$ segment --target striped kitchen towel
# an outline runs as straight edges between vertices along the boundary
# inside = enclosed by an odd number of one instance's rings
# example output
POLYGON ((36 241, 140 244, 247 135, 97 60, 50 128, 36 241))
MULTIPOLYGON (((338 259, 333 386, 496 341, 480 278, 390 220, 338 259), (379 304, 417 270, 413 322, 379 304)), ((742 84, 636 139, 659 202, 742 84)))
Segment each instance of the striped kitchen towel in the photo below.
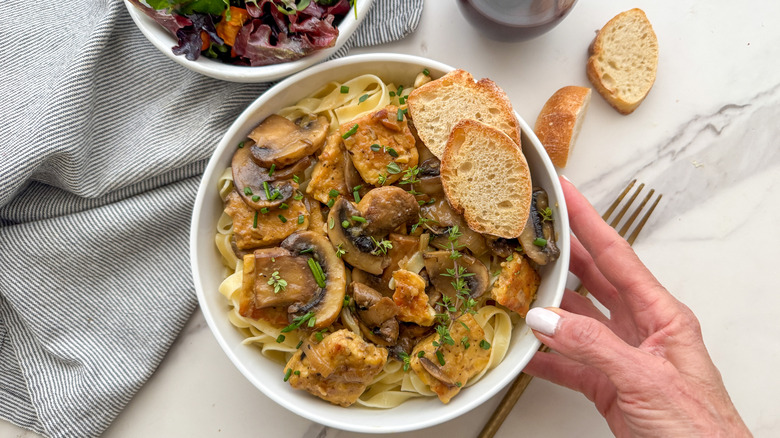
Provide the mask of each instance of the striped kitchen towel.
MULTIPOLYGON (((5 0, 0 3, 1 39, 0 124, 0 417, 43 435, 54 437, 90 437, 102 433, 154 371, 197 305, 188 259, 189 220, 197 186, 208 157, 231 122, 271 84, 235 84, 205 77, 177 65, 151 45, 135 26, 121 0, 76 0, 63 4, 5 0)), ((365 21, 336 57, 345 55, 351 47, 375 45, 402 38, 417 27, 424 0, 377 0, 365 21)))

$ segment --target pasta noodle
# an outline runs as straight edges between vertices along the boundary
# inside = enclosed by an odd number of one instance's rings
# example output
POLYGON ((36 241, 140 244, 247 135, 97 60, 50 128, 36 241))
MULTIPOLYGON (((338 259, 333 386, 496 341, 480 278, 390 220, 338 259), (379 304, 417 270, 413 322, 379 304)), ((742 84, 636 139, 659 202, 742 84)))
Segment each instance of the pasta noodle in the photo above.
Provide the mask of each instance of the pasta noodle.
MULTIPOLYGON (((276 325, 262 318, 254 319, 240 314, 240 300, 243 283, 244 264, 241 253, 235 246, 236 223, 226 209, 217 221, 215 244, 226 268, 226 275, 218 290, 231 305, 228 315, 229 321, 245 335, 244 344, 258 347, 264 356, 283 365, 291 359, 305 340, 297 330, 284 332, 276 325)), ((326 117, 331 133, 343 125, 392 105, 402 107, 413 86, 403 89, 386 83, 376 75, 366 74, 342 83, 330 82, 312 95, 278 111, 278 115, 293 120, 313 115, 326 117)), ((385 409, 395 407, 412 398, 421 397, 433 397, 437 395, 415 372, 410 372, 408 361, 387 360, 354 404, 364 407, 385 409)), ((484 297, 475 306, 474 319, 484 332, 484 339, 490 347, 489 359, 479 372, 463 383, 468 387, 479 381, 485 373, 494 368, 503 360, 510 346, 513 326, 520 316, 484 297)), ((424 233, 419 249, 398 265, 416 275, 424 269, 423 252, 428 247, 429 235, 424 233)), ((320 204, 306 196, 304 202, 311 217, 309 228, 323 235, 335 224, 326 224, 319 214, 320 204), (318 214, 311 213, 316 209, 318 214)), ((346 306, 340 310, 339 323, 359 339, 365 338, 359 322, 346 306)), ((221 199, 227 203, 230 196, 237 189, 230 167, 219 178, 217 190, 221 199)), ((482 257, 482 261, 492 273, 501 269, 500 261, 494 257, 482 257)), ((312 174, 310 167, 298 187, 299 193, 305 193, 312 174)), ((414 83, 418 87, 430 79, 427 75, 419 74, 414 83)), ((488 289, 496 282, 496 275, 491 275, 488 289)), ((397 286, 394 276, 389 285, 392 290, 397 286)), ((351 272, 347 270, 347 285, 351 280, 351 272)))

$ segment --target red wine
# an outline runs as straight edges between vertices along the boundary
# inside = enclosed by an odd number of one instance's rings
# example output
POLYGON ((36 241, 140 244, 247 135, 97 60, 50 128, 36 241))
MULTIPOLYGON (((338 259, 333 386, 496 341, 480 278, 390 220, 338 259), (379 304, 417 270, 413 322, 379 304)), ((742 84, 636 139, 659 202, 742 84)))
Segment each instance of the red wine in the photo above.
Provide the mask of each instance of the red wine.
POLYGON ((545 33, 557 25, 569 12, 577 0, 458 0, 458 4, 463 14, 467 20, 489 38, 502 41, 518 41, 530 39, 545 33))

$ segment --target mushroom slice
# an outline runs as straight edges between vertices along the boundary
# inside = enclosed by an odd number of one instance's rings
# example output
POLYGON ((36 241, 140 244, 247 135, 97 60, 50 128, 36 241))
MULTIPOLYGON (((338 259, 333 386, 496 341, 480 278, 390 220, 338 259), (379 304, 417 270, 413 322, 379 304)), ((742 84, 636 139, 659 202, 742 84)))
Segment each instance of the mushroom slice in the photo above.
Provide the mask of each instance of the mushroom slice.
POLYGON ((352 293, 355 303, 355 308, 361 332, 370 340, 376 344, 388 346, 396 343, 399 331, 399 327, 398 322, 395 318, 398 310, 392 299, 383 296, 378 292, 363 284, 352 282, 352 293))
POLYGON ((269 176, 270 170, 259 166, 252 159, 249 147, 245 146, 234 153, 231 164, 233 179, 237 192, 241 195, 247 205, 256 210, 264 208, 274 208, 288 201, 295 193, 298 187, 294 181, 282 178, 283 175, 288 174, 290 179, 293 175, 303 172, 309 164, 309 160, 302 160, 280 174, 275 171, 269 176))
POLYGON ((449 248, 449 242, 446 236, 441 236, 448 232, 452 227, 457 226, 461 235, 458 240, 458 244, 464 246, 470 250, 472 254, 478 257, 488 252, 488 248, 482 235, 470 229, 461 215, 453 210, 444 196, 436 198, 434 203, 423 206, 420 213, 421 217, 428 220, 423 222, 423 226, 440 236, 431 241, 432 246, 440 248, 449 248))
POLYGON ((333 246, 338 247, 345 252, 342 256, 343 260, 355 267, 374 275, 381 275, 385 267, 389 264, 390 260, 388 256, 377 249, 374 238, 366 234, 363 227, 365 223, 353 220, 353 217, 362 217, 355 206, 343 197, 338 197, 330 211, 328 221, 334 224, 332 228, 328 226, 328 236, 333 246))
POLYGON ((241 294, 239 300, 239 312, 243 317, 258 318, 258 310, 273 307, 279 307, 286 308, 297 303, 308 303, 317 295, 319 288, 304 258, 296 256, 287 249, 277 247, 257 250, 244 256, 242 284, 241 294))
POLYGON ((465 254, 455 260, 451 258, 451 252, 442 250, 424 253, 423 257, 427 272, 431 281, 435 287, 441 294, 453 299, 457 298, 455 289, 452 284, 454 280, 451 273, 455 268, 455 263, 464 269, 468 276, 463 277, 470 292, 471 298, 476 298, 482 295, 487 289, 490 280, 488 270, 482 262, 472 256, 465 254))
POLYGON ((387 186, 373 189, 366 193, 357 206, 361 216, 367 220, 363 231, 369 235, 384 235, 392 231, 401 225, 417 219, 420 208, 414 196, 399 187, 387 186))
POLYGON ((273 165, 280 168, 290 165, 303 158, 316 152, 324 143, 328 130, 328 122, 324 116, 306 116, 298 119, 294 122, 284 117, 274 114, 265 119, 247 136, 256 142, 248 148, 254 161, 262 167, 269 168, 273 165))
POLYGON ((313 328, 318 329, 330 326, 336 320, 342 307, 346 289, 345 271, 343 263, 336 254, 332 246, 324 236, 311 231, 300 231, 291 235, 281 243, 281 247, 304 261, 318 287, 316 292, 311 299, 306 302, 298 302, 291 305, 288 309, 291 318, 302 316, 310 312, 314 312, 315 323, 313 328))
POLYGON ((531 211, 526 225, 519 238, 520 242, 525 254, 536 263, 540 265, 545 265, 557 259, 560 253, 555 243, 555 232, 549 206, 547 193, 541 188, 535 187, 533 190, 533 197, 531 205, 531 211))
POLYGON ((393 247, 387 252, 390 259, 390 263, 385 269, 381 279, 382 283, 388 285, 393 277, 394 273, 399 270, 406 267, 407 263, 420 249, 420 237, 394 233, 390 233, 388 238, 393 247))

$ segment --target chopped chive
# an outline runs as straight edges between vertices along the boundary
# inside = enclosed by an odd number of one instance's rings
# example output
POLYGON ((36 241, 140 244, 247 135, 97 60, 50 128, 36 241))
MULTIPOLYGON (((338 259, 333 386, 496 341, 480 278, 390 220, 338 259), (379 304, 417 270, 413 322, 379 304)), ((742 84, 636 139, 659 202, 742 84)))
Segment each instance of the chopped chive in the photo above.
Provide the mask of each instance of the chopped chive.
POLYGON ((361 189, 362 189, 363 185, 361 184, 353 187, 353 191, 357 191, 361 189))
POLYGON ((360 202, 361 198, 359 194, 359 188, 362 186, 355 186, 357 187, 353 188, 353 197, 355 202, 358 203, 360 202))
POLYGON ((279 343, 280 343, 284 342, 285 338, 285 335, 281 334, 276 338, 276 342, 279 343))
POLYGON ((543 238, 536 238, 533 242, 534 245, 541 247, 545 247, 547 244, 547 240, 543 238))
POLYGON ((417 357, 420 358, 424 357, 425 353, 424 351, 420 351, 417 353, 417 357))
POLYGON ((238 143, 238 148, 243 148, 245 144, 245 143, 246 142, 242 141, 238 143))
POLYGON ((351 219, 354 221, 362 223, 367 223, 367 220, 364 218, 360 216, 351 216, 351 219))
MULTIPOLYGON (((310 328, 315 326, 316 322, 316 318, 314 317, 313 317, 309 319, 308 324, 307 324, 310 328)), ((322 287, 324 287, 323 285, 322 287)))
POLYGON ((303 195, 300 191, 296 191, 296 193, 293 198, 296 200, 300 200, 303 199, 303 195))
POLYGON ((286 223, 287 221, 287 220, 284 216, 280 214, 279 216, 278 214, 278 217, 282 223, 286 223))
POLYGON ((298 216, 298 224, 303 224, 305 219, 305 216, 302 214, 298 216))
POLYGON ((314 312, 308 312, 302 316, 293 318, 293 322, 289 325, 281 329, 281 333, 285 333, 289 332, 298 328, 305 322, 314 317, 314 312))
POLYGON ((363 94, 359 99, 358 103, 362 103, 363 102, 369 98, 369 95, 367 94, 363 94))
POLYGON ((268 181, 263 181, 263 187, 266 197, 266 199, 271 199, 271 195, 269 185, 267 182, 268 181))
POLYGON ((389 94, 390 97, 395 97, 396 93, 394 91, 390 91, 389 94))
POLYGON ((349 91, 349 87, 344 85, 343 84, 340 88, 341 95, 342 94, 347 94, 349 91))
POLYGON ((245 187, 244 190, 245 195, 252 195, 253 193, 251 188, 249 187, 245 187))
POLYGON ((299 251, 299 254, 310 253, 314 251, 314 248, 312 247, 310 247, 303 250, 299 251))
POLYGON ((253 197, 251 198, 253 202, 258 202, 260 199, 261 198, 257 195, 253 195, 255 196, 251 196, 253 197))
POLYGON ((258 213, 259 212, 255 211, 253 223, 253 228, 257 228, 258 217, 258 213))
POLYGON ((329 192, 329 197, 334 198, 338 197, 340 193, 340 192, 334 189, 331 189, 329 192))
POLYGON ((401 84, 397 89, 397 95, 400 96, 402 95, 404 88, 401 84))
POLYGON ((399 122, 404 120, 404 110, 399 108, 397 112, 397 121, 399 121, 399 122))
POLYGON ((302 346, 303 342, 303 340, 301 340, 296 346, 295 348, 298 349, 302 346))
POLYGON ((276 199, 281 196, 282 196, 280 192, 277 190, 275 188, 270 198, 271 202, 272 201, 276 199))
POLYGON ((371 150, 375 152, 378 152, 381 148, 382 147, 378 144, 372 144, 370 147, 371 150))
POLYGON ((443 354, 440 350, 436 350, 435 354, 440 365, 443 366, 446 364, 443 354))
POLYGON ((341 224, 343 228, 349 228, 350 224, 351 223, 347 220, 343 220, 341 224))
POLYGON ((260 209, 260 212, 263 214, 265 214, 269 212, 269 209, 266 207, 264 207, 260 209))
POLYGON ((512 261, 514 257, 513 258, 513 254, 509 254, 511 255, 507 257, 506 260, 507 262, 511 262, 512 261))
POLYGON ((280 209, 284 210, 289 208, 288 204, 284 203, 283 203, 279 206, 279 210, 280 209))
POLYGON ((299 179, 298 175, 294 175, 293 178, 292 178, 295 183, 299 183, 300 181, 300 177, 299 179))
POLYGON ((399 157, 399 156, 398 152, 394 149, 390 147, 388 148, 387 149, 387 153, 391 156, 395 158, 399 157))
POLYGON ((293 373, 294 375, 299 376, 301 374, 299 370, 295 370, 293 373))
POLYGON ((484 339, 482 339, 479 344, 480 348, 481 348, 484 350, 489 350, 491 347, 490 343, 488 342, 484 339))
POLYGON ((387 170, 389 174, 397 174, 401 172, 401 170, 398 164, 394 162, 390 162, 386 167, 387 170))
POLYGON ((343 139, 347 139, 348 138, 357 132, 358 126, 358 124, 354 124, 349 130, 345 132, 342 136, 343 139))
POLYGON ((426 68, 424 69, 423 69, 422 73, 426 76, 430 76, 430 71, 426 68))
POLYGON ((329 229, 333 229, 335 224, 334 218, 330 217, 332 218, 329 218, 329 225, 328 223, 329 229))
MULTIPOLYGON (((325 280, 325 276, 321 266, 317 261, 310 257, 307 262, 312 273, 319 287, 324 288, 326 285, 325 280)), ((310 324, 311 327, 314 324, 310 324)))
POLYGON ((268 175, 271 176, 272 176, 275 170, 276 166, 275 164, 272 164, 268 172, 268 175))
POLYGON ((292 369, 287 368, 283 381, 286 382, 288 381, 292 373, 292 369))
POLYGON ((332 208, 335 202, 335 201, 332 197, 331 200, 330 198, 326 204, 329 208, 332 208))

